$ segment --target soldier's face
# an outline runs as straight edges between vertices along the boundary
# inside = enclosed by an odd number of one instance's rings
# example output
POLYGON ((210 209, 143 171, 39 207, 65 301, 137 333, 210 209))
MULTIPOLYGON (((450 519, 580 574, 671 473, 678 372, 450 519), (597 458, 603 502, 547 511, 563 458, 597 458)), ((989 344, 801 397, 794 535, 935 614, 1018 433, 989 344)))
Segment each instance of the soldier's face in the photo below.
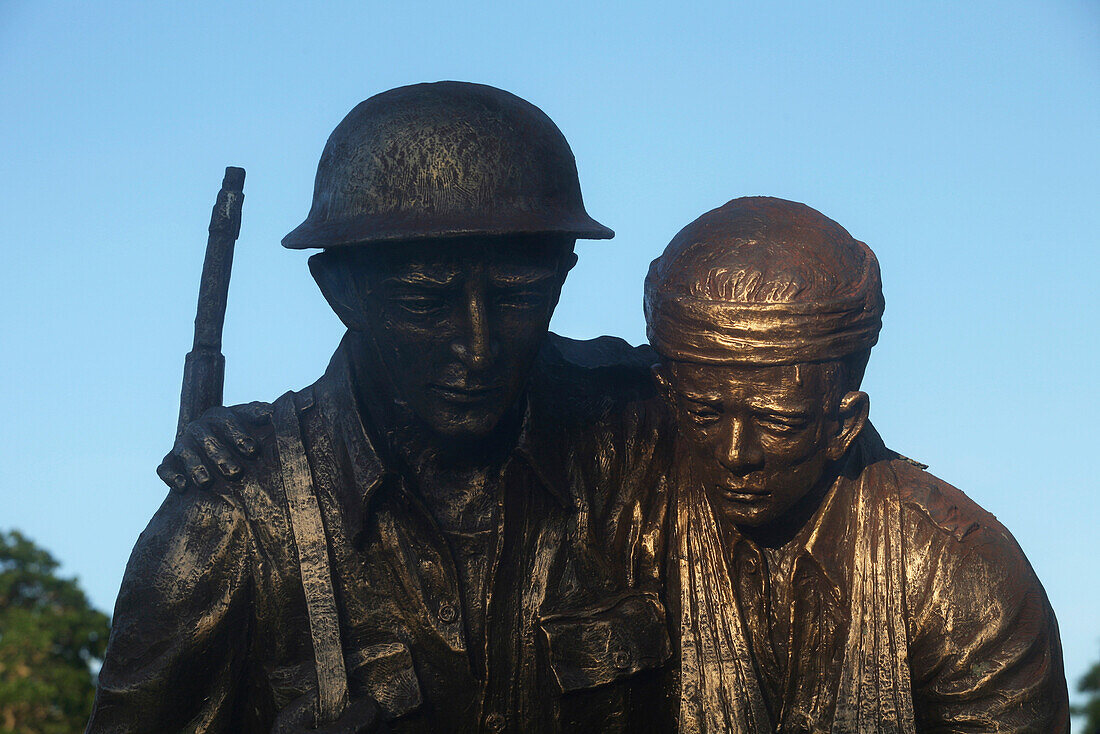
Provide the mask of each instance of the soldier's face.
POLYGON ((782 517, 817 485, 832 454, 836 454, 843 430, 835 406, 829 406, 828 394, 837 394, 826 384, 829 374, 818 364, 761 367, 670 362, 659 367, 658 380, 663 384, 676 415, 678 434, 687 448, 694 481, 701 482, 712 507, 720 518, 739 526, 762 527, 782 517))
POLYGON ((396 246, 382 257, 373 257, 362 302, 364 325, 373 338, 397 394, 435 434, 455 439, 476 439, 488 435, 521 395, 538 351, 545 338, 566 272, 573 265, 572 241, 526 237, 461 243, 443 242, 396 246))

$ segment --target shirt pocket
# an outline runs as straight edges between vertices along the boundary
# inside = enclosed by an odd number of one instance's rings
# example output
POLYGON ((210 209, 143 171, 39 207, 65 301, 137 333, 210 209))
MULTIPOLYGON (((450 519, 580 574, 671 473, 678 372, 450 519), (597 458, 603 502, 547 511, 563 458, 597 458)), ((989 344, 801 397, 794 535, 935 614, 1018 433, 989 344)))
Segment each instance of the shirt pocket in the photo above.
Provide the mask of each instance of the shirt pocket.
POLYGON ((422 702, 422 694, 409 648, 399 641, 371 645, 347 654, 348 673, 358 689, 363 690, 376 700, 388 720, 400 717, 418 708, 422 702))
POLYGON ((604 685, 664 664, 670 658, 670 643, 664 607, 654 594, 633 593, 618 598, 605 607, 543 617, 539 622, 547 644, 549 663, 555 680, 562 693, 604 685))

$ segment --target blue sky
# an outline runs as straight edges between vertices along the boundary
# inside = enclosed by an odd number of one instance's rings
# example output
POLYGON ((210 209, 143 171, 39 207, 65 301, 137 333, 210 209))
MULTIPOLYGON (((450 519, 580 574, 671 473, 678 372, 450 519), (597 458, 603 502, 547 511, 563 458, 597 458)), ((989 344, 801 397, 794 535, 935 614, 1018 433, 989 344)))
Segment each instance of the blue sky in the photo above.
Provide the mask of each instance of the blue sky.
POLYGON ((67 3, 8 0, 0 5, 0 201, 4 261, 0 285, 0 527, 19 527, 55 553, 101 608, 111 609, 130 547, 166 492, 153 472, 173 438, 183 356, 188 349, 210 208, 226 164, 247 168, 246 199, 226 323, 227 402, 270 399, 319 377, 342 331, 305 271, 305 254, 285 251, 277 243, 308 211, 316 162, 330 130, 361 99, 397 85, 442 79, 478 81, 506 88, 545 109, 573 145, 588 211, 619 233, 612 242, 583 243, 554 322, 555 330, 577 338, 609 333, 642 342, 641 286, 646 267, 681 226, 730 198, 759 193, 803 201, 832 217, 877 251, 887 299, 884 333, 868 367, 873 419, 890 445, 964 490, 1013 531, 1043 581, 1059 618, 1071 686, 1100 651, 1096 444, 1100 239, 1100 9, 1094 2, 750 3, 327 3, 308 8, 279 3, 67 3))

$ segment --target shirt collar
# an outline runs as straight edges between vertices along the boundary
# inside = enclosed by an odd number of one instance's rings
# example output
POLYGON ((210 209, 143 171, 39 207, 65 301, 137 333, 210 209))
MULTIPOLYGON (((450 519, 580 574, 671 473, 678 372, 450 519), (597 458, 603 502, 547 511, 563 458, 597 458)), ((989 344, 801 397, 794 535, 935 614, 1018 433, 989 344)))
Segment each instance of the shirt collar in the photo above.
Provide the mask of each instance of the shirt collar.
MULTIPOLYGON (((821 505, 794 538, 798 546, 796 564, 810 563, 828 580, 839 598, 846 598, 851 571, 851 556, 854 538, 850 537, 855 525, 851 517, 857 510, 860 475, 863 468, 882 442, 872 425, 868 424, 842 462, 842 469, 823 499, 821 505)), ((731 528, 728 537, 730 551, 735 553, 740 545, 752 546, 751 542, 735 528, 731 528)))
POLYGON ((842 460, 839 474, 818 512, 814 516, 805 535, 804 550, 838 591, 847 588, 852 571, 855 538, 851 536, 861 524, 854 516, 861 511, 864 477, 867 467, 890 454, 874 426, 869 421, 855 440, 842 460))

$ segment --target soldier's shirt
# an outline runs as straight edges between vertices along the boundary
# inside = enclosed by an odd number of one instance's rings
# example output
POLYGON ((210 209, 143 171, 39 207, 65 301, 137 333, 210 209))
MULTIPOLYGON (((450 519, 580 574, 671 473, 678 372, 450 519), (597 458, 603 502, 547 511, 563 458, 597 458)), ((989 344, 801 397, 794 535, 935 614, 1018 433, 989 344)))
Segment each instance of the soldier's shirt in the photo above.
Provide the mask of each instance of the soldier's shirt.
MULTIPOLYGON (((655 418, 642 401, 650 391, 646 356, 623 358, 626 343, 601 341, 594 352, 574 343, 550 340, 594 359, 587 366, 566 360, 553 345, 542 351, 531 378, 519 438, 501 469, 495 527, 466 544, 447 538, 406 477, 387 464, 357 406, 347 344, 338 349, 324 377, 309 388, 279 399, 294 402, 326 532, 351 698, 368 695, 379 702, 393 732, 486 731, 635 731, 661 727, 660 667, 670 658, 669 639, 659 580, 667 490, 655 418), (483 598, 463 601, 462 578, 481 579, 483 598), (484 564, 454 555, 486 551, 484 564), (466 621, 472 603, 485 612, 483 619, 466 621), (471 630, 484 649, 471 652, 471 630), (617 354, 602 361, 600 349, 617 354)), ((267 732, 279 727, 279 714, 310 703, 316 687, 310 634, 297 557, 280 491, 277 450, 271 435, 261 435, 262 459, 251 468, 255 481, 220 484, 216 490, 170 494, 139 539, 126 569, 89 731, 267 732)))
MULTIPOLYGON (((775 559, 733 528, 723 529, 721 545, 733 597, 724 621, 744 632, 746 660, 736 661, 756 674, 749 684, 728 680, 734 699, 759 695, 761 710, 747 721, 729 712, 724 730, 755 734, 841 731, 862 734, 885 732, 1068 732, 1068 699, 1056 620, 1039 580, 1014 539, 996 519, 956 489, 887 449, 870 425, 854 445, 843 473, 813 517, 792 541, 793 555, 776 569, 775 559), (896 533, 867 519, 881 508, 897 517, 896 533), (896 579, 886 570, 892 561, 898 566, 896 579)), ((696 724, 681 731, 713 731, 713 727, 696 724)), ((714 710, 724 706, 702 695, 714 710)), ((731 644, 726 659, 738 657, 731 644)))

